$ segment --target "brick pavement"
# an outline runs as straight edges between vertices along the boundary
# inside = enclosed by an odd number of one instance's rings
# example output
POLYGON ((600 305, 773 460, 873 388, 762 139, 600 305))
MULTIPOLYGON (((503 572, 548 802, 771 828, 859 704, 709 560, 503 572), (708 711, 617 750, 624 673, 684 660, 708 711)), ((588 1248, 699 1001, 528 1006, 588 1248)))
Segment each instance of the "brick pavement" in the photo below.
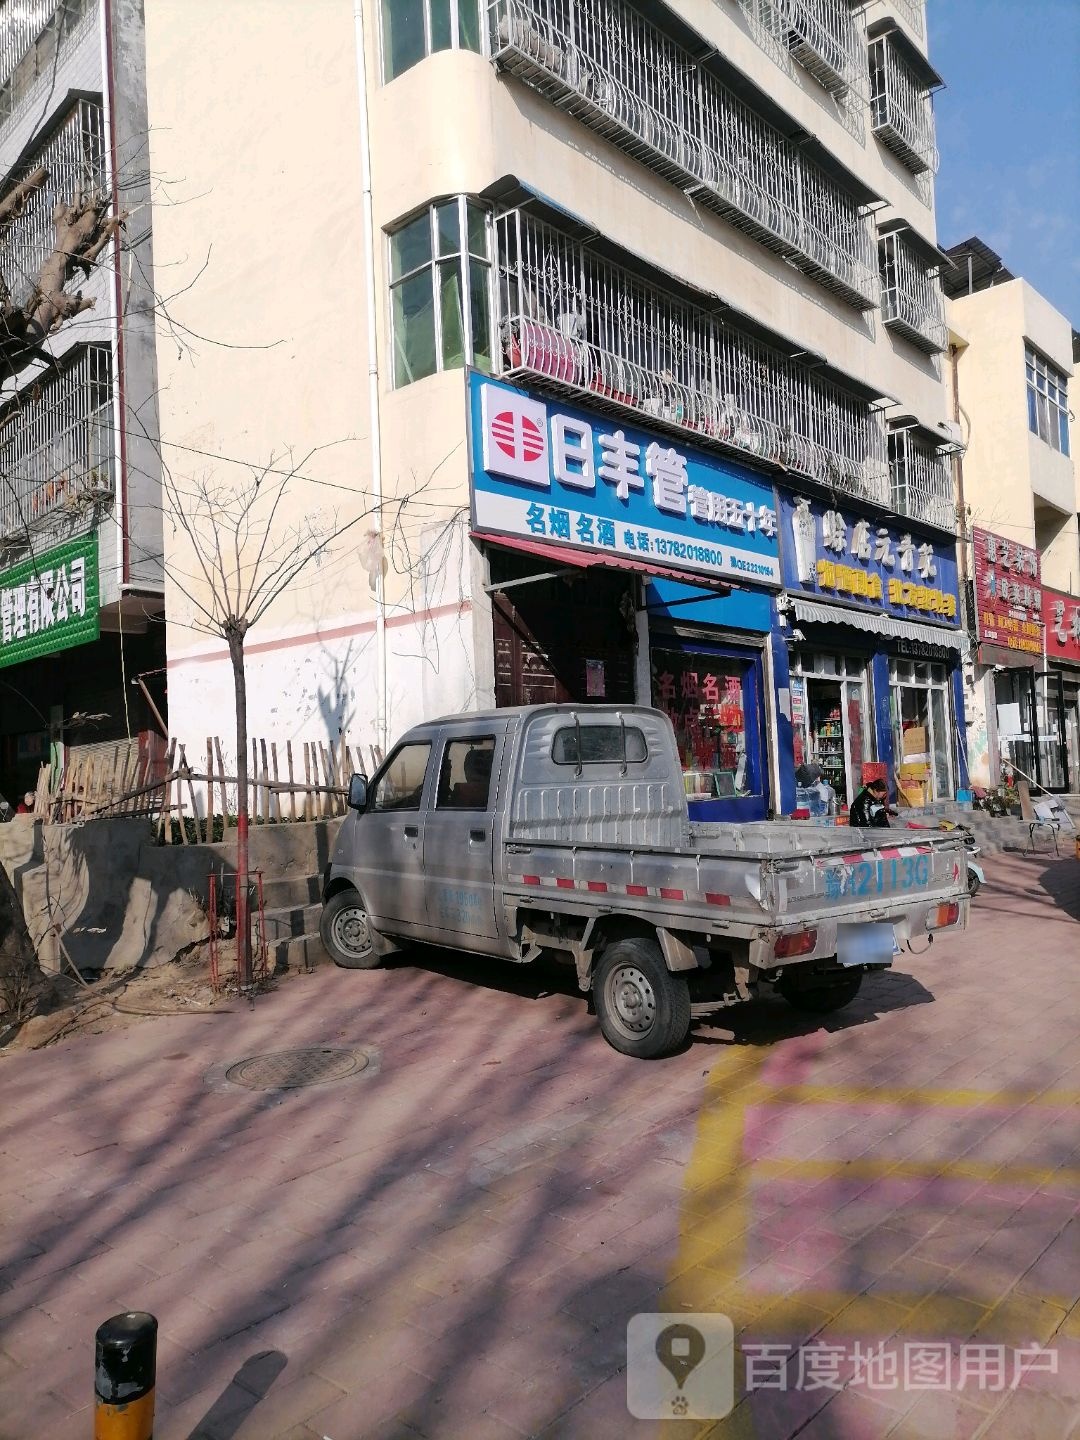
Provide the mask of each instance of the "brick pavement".
POLYGON ((1064 1440, 1080 1426, 1080 986, 1080 865, 1009 857, 993 861, 969 931, 874 978, 849 1012, 817 1022, 772 1001, 726 1014, 730 1029, 702 1029, 684 1054, 647 1066, 614 1054, 558 972, 505 970, 484 986, 478 965, 443 956, 364 975, 323 968, 232 1014, 169 1018, 0 1061, 0 1440, 87 1440, 92 1431, 92 1341, 97 1323, 122 1308, 150 1308, 160 1319, 157 1440, 487 1440, 620 1440, 627 1436, 930 1440, 1064 1440), (738 1407, 721 1424, 631 1421, 624 1406, 626 1317, 647 1309, 723 1309, 738 1331, 738 1407), (224 1061, 291 1046, 373 1045, 379 1066, 343 1083, 270 1096, 219 1083, 224 1061), (936 1385, 920 1391, 888 1382, 905 1346, 940 1343, 936 1385), (1053 1347, 1057 1368, 996 1389, 995 1367, 1024 1347, 1053 1347))

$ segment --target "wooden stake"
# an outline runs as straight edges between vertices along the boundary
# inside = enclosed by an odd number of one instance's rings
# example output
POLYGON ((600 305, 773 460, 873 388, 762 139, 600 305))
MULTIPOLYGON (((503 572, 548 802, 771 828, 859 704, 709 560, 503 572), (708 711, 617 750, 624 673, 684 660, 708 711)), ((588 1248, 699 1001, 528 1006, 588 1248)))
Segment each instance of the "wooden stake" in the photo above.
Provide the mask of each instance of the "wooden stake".
MULTIPOLYGON (((275 783, 279 781, 279 774, 277 744, 272 741, 270 747, 272 777, 275 783)), ((280 791, 276 789, 272 792, 272 810, 276 819, 280 824, 282 819, 280 791)))
POLYGON ((309 811, 311 777, 308 742, 304 742, 304 761, 305 783, 303 817, 305 821, 311 818, 309 811))
POLYGON ((225 777, 226 775, 219 738, 214 736, 214 745, 221 786, 221 797, 223 821, 223 837, 228 828, 229 813, 228 808, 228 798, 225 777))
POLYGON ((286 753, 288 777, 290 788, 289 794, 290 816, 291 821, 296 821, 296 795, 295 790, 291 788, 295 783, 291 739, 286 741, 286 753))
POLYGON ((263 783, 262 811, 264 823, 268 823, 271 818, 271 794, 268 783, 269 775, 269 770, 267 758, 267 748, 265 739, 260 739, 259 743, 261 756, 261 772, 263 783))

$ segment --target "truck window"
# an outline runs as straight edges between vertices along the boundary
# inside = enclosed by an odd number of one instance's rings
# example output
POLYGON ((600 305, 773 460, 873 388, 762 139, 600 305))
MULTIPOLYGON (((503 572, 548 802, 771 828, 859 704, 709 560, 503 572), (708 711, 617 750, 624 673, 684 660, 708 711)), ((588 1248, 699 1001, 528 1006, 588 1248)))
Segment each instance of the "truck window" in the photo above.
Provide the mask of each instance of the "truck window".
POLYGON ((482 810, 488 807, 495 738, 489 735, 448 740, 444 749, 436 800, 436 809, 482 810))
POLYGON ((431 743, 413 743, 401 746, 394 754, 373 787, 371 798, 367 807, 369 811, 414 810, 420 807, 423 787, 431 750, 431 743))
POLYGON ((579 764, 578 737, 580 732, 581 764, 623 762, 623 746, 625 734, 625 759, 631 763, 642 763, 647 757, 647 747, 643 731, 637 727, 602 724, 583 724, 557 729, 553 740, 552 757, 555 764, 574 765, 579 764))

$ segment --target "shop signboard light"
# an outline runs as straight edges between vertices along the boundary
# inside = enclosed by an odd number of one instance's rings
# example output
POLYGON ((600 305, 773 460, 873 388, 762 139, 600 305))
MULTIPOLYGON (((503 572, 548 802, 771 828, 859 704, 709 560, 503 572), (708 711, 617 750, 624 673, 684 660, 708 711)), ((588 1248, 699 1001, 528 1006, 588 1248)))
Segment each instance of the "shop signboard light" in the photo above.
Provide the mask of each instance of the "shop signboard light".
POLYGON ((1048 660, 1064 661, 1080 667, 1080 596, 1042 588, 1042 618, 1045 629, 1045 652, 1048 660))
POLYGON ((979 527, 973 527, 975 586, 976 632, 979 640, 1006 649, 1038 656, 1043 652, 1042 622, 1043 600, 1038 551, 979 527))
POLYGON ((0 574, 0 667, 8 666, 95 640, 99 637, 98 536, 94 533, 53 548, 0 574))
POLYGON ((485 536, 518 538, 687 572, 688 581, 699 575, 773 587, 780 586, 778 519, 773 488, 746 468, 673 442, 670 436, 542 398, 475 372, 469 375, 473 530, 485 536))
POLYGON ((788 589, 902 618, 936 622, 954 629, 959 626, 959 595, 957 566, 952 547, 925 537, 903 524, 861 514, 849 506, 840 507, 818 499, 781 495, 784 582, 788 589))

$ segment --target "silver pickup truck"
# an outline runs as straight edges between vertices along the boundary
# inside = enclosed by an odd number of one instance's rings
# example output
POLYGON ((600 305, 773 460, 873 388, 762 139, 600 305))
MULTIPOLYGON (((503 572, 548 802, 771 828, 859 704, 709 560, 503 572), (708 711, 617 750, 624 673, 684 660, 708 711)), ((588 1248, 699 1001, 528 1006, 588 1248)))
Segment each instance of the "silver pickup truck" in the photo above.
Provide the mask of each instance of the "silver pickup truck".
POLYGON ((852 1001, 867 970, 887 966, 904 942, 931 940, 937 931, 966 924, 968 904, 964 842, 953 834, 860 831, 779 821, 733 824, 690 822, 673 728, 664 713, 644 707, 542 705, 446 717, 408 731, 371 780, 355 774, 350 781, 349 810, 325 876, 321 935, 329 955, 342 967, 371 969, 388 953, 413 940, 522 963, 548 952, 575 965, 579 987, 591 995, 603 1034, 617 1050, 646 1059, 670 1053, 685 1042, 692 1019, 751 998, 769 984, 799 1009, 826 1013, 852 1001))

